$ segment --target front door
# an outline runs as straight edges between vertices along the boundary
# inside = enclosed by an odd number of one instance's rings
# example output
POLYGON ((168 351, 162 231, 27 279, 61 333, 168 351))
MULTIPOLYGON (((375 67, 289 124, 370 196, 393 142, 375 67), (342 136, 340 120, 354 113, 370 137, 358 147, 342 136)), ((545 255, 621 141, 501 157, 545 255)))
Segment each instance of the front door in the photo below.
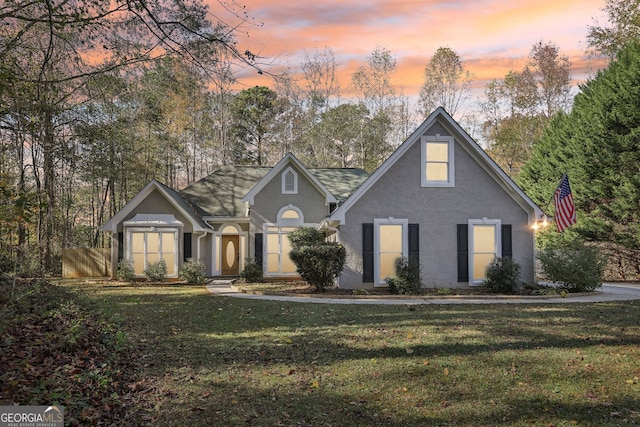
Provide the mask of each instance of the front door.
POLYGON ((222 275, 227 276, 234 276, 239 275, 239 235, 223 235, 221 240, 222 244, 222 275))

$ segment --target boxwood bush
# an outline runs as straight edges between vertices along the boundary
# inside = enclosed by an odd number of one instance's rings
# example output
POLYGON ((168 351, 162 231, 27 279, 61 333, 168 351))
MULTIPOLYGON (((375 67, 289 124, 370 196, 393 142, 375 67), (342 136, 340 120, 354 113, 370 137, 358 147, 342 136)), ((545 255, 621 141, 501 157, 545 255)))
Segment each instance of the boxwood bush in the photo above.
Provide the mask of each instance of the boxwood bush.
POLYGON ((394 294, 418 294, 421 290, 422 286, 421 277, 421 268, 419 260, 414 258, 406 258, 402 257, 395 260, 395 270, 396 276, 384 279, 387 283, 390 292, 394 294))
POLYGON ((579 243, 574 243, 569 246, 547 246, 538 252, 538 259, 540 260, 544 274, 547 280, 558 283, 569 292, 587 292, 592 291, 601 286, 606 260, 601 254, 597 247, 584 245, 579 243))
POLYGON ((303 280, 315 287, 318 291, 322 291, 327 287, 331 286, 343 269, 346 259, 346 250, 343 245, 333 242, 328 242, 324 240, 324 235, 314 228, 308 227, 301 227, 288 235, 292 248, 290 256, 303 280))
POLYGON ((183 264, 178 276, 183 280, 190 284, 203 284, 206 279, 206 268, 205 264, 200 260, 190 258, 183 264))
POLYGON ((498 257, 487 267, 486 278, 483 285, 492 293, 502 293, 506 294, 515 293, 520 285, 520 265, 510 257, 506 257, 502 258, 498 257))
POLYGON ((118 267, 116 275, 119 281, 130 282, 134 280, 135 276, 132 260, 128 259, 123 259, 118 263, 118 267))
POLYGON ((143 274, 147 277, 148 281, 155 282, 165 282, 167 273, 167 268, 166 264, 164 260, 159 260, 158 262, 150 264, 146 267, 143 274))
POLYGON ((255 259, 247 258, 245 262, 244 268, 240 275, 243 280, 249 283, 253 283, 260 282, 263 278, 263 274, 262 265, 256 262, 255 259))

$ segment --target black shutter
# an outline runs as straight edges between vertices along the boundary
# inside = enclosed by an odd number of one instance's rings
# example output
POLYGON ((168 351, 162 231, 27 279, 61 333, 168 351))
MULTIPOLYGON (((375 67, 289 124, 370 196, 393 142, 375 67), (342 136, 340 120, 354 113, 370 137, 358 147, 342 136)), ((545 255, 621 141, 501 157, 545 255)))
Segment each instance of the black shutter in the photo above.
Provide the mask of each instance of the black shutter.
POLYGON ((122 260, 124 256, 124 233, 122 232, 118 232, 117 235, 118 244, 117 253, 118 262, 122 261, 122 260))
POLYGON ((256 264, 262 266, 263 262, 263 233, 255 233, 254 238, 254 259, 256 264))
POLYGON ((458 282, 467 282, 469 279, 468 252, 468 224, 457 224, 457 260, 458 278, 458 282))
POLYGON ((501 233, 502 259, 507 257, 511 258, 513 256, 512 243, 512 225, 508 224, 503 224, 501 227, 501 233))
POLYGON ((190 258, 192 258, 192 233, 184 233, 183 236, 183 260, 186 261, 190 258))
POLYGON ((409 254, 408 252, 409 259, 414 259, 419 260, 419 224, 408 224, 408 240, 409 254))
POLYGON ((374 282, 374 223, 362 223, 362 233, 363 237, 362 242, 363 270, 363 282, 374 282))

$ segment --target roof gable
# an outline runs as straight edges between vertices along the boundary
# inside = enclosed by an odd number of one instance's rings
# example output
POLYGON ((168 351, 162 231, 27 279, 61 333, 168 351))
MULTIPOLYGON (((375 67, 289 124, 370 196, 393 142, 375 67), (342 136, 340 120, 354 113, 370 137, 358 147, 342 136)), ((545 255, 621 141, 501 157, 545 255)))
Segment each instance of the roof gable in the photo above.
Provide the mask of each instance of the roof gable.
POLYGON ((327 189, 325 185, 321 183, 313 173, 308 169, 291 153, 287 153, 268 173, 253 186, 241 200, 243 202, 253 205, 255 197, 266 185, 274 179, 279 179, 280 173, 285 170, 287 166, 294 165, 320 193, 324 195, 326 204, 333 203, 337 203, 337 200, 331 192, 327 189))
POLYGON ((362 197, 366 194, 377 181, 388 172, 409 149, 421 141, 421 137, 435 124, 439 123, 449 130, 462 148, 473 157, 476 162, 490 175, 496 183, 526 211, 530 213, 530 221, 534 221, 538 217, 543 215, 542 211, 462 128, 443 108, 439 107, 388 157, 351 196, 330 215, 330 219, 344 224, 346 212, 362 197))
POLYGON ((203 222, 192 210, 186 202, 177 192, 155 180, 152 180, 131 200, 106 223, 100 228, 104 231, 116 233, 118 224, 122 222, 127 216, 155 190, 161 193, 184 217, 189 219, 195 232, 209 231, 210 227, 203 222))

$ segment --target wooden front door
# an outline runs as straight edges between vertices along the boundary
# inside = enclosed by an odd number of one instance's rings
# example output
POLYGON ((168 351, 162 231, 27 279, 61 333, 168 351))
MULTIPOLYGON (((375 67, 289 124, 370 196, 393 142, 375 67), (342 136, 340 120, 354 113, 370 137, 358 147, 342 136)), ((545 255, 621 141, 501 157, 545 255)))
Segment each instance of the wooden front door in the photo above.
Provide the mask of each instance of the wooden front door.
POLYGON ((222 260, 222 275, 227 276, 232 276, 239 275, 239 235, 223 235, 221 240, 222 260))

